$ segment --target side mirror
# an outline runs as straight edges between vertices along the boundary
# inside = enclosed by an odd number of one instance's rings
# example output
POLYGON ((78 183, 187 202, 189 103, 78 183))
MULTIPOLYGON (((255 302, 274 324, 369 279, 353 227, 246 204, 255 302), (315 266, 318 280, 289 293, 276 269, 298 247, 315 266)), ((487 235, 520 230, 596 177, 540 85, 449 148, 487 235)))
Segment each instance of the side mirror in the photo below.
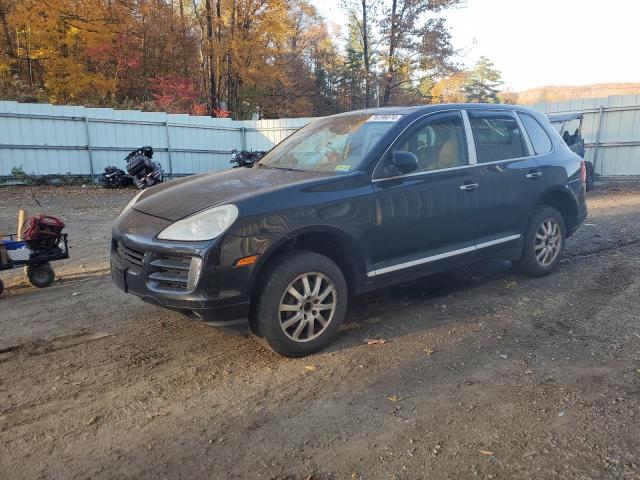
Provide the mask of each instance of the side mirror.
POLYGON ((418 168, 418 161, 417 157, 414 153, 407 151, 394 151, 392 154, 392 162, 394 166, 399 172, 403 174, 407 174, 416 171, 418 168))

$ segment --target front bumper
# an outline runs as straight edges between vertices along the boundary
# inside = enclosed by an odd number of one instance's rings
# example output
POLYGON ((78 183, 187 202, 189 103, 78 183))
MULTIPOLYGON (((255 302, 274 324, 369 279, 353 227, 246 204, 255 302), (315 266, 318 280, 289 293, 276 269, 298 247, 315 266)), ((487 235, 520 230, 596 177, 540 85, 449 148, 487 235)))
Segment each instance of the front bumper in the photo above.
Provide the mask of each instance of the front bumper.
POLYGON ((252 267, 234 267, 233 256, 242 254, 231 252, 232 246, 238 243, 236 239, 225 236, 206 242, 174 242, 157 240, 157 234, 172 222, 129 209, 113 225, 110 258, 113 282, 123 291, 136 295, 147 302, 184 313, 208 321, 228 321, 248 316, 250 294, 248 290, 252 273, 252 267))

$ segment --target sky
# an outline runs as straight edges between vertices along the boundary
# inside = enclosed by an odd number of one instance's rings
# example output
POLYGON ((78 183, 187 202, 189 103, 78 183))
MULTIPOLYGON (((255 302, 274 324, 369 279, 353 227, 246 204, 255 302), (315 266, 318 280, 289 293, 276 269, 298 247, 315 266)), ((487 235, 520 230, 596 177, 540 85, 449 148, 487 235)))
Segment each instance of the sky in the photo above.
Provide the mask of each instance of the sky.
MULTIPOLYGON (((640 82, 640 0, 466 0, 463 7, 448 10, 441 15, 447 19, 454 47, 459 51, 458 62, 471 66, 481 56, 487 56, 502 73, 506 88, 516 91, 547 85, 580 85, 596 83, 640 82)), ((340 0, 312 0, 320 13, 328 20, 344 26, 346 17, 339 7, 340 0)))

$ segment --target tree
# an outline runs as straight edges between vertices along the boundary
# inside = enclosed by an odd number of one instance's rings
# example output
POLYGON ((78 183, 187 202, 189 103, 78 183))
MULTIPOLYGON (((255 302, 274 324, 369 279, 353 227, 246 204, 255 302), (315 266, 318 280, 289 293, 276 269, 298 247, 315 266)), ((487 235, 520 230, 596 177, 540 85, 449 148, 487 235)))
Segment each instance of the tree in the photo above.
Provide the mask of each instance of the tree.
POLYGON ((468 73, 463 71, 444 77, 434 84, 431 89, 430 92, 433 102, 438 103, 460 103, 467 102, 467 98, 465 90, 469 80, 468 73))
POLYGON ((449 61, 454 52, 450 42, 450 37, 446 29, 444 20, 439 18, 431 18, 423 20, 428 14, 433 14, 460 3, 460 0, 391 0, 391 5, 387 6, 381 28, 385 46, 383 57, 385 71, 383 105, 390 105, 393 101, 393 97, 399 88, 405 87, 413 81, 415 72, 422 71, 427 75, 441 74, 450 68, 449 61))
POLYGON ((148 109, 244 118, 325 115, 371 106, 379 89, 384 91, 384 104, 424 103, 432 101, 431 91, 437 91, 440 79, 448 77, 455 70, 451 64, 453 52, 446 24, 435 14, 461 0, 341 0, 349 18, 346 48, 341 52, 334 39, 341 33, 332 31, 309 0, 0 0, 0 98, 5 99, 148 109))
POLYGON ((375 80, 373 76, 372 67, 375 62, 375 56, 377 52, 377 46, 375 43, 374 31, 376 26, 375 19, 378 15, 381 0, 343 0, 342 6, 348 15, 348 49, 347 54, 351 54, 353 60, 353 54, 357 54, 361 57, 362 65, 364 72, 363 76, 364 90, 363 107, 367 109, 370 105, 371 95, 371 86, 375 80))
POLYGON ((482 55, 473 69, 468 73, 468 81, 463 90, 469 102, 496 103, 500 103, 498 95, 499 91, 498 87, 503 84, 500 72, 494 68, 494 64, 487 58, 482 55))

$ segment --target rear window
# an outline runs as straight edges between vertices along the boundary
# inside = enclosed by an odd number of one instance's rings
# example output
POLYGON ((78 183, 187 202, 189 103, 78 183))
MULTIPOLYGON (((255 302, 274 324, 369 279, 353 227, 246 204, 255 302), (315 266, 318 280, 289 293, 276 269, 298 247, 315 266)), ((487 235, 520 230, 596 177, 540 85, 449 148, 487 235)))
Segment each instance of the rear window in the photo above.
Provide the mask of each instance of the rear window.
POLYGON ((528 134, 536 154, 541 155, 551 152, 552 148, 552 142, 547 133, 535 118, 528 114, 521 114, 519 115, 524 127, 528 134))
POLYGON ((484 163, 526 157, 526 153, 521 133, 515 118, 510 113, 496 112, 473 112, 469 112, 471 126, 475 142, 478 163, 484 163))

